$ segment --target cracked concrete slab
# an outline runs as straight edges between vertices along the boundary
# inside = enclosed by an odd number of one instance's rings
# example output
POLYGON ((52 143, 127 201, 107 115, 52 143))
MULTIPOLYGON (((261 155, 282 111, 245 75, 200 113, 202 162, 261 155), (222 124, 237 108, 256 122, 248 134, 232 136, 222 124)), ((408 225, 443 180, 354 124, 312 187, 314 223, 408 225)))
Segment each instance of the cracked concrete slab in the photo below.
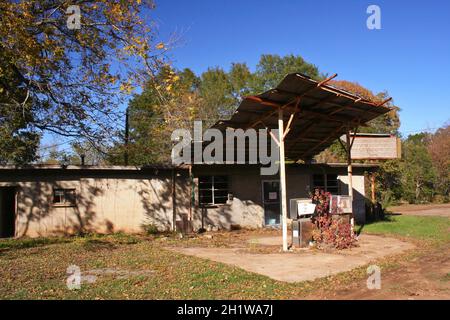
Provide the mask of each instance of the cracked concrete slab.
MULTIPOLYGON (((302 250, 297 252, 281 253, 251 253, 242 248, 213 248, 195 247, 181 248, 173 247, 169 249, 186 255, 190 255, 232 265, 248 271, 264 275, 276 280, 287 282, 298 282, 311 280, 351 270, 372 262, 377 259, 387 256, 401 253, 407 250, 414 248, 413 244, 392 238, 372 235, 364 235, 359 238, 359 247, 336 252, 328 253, 317 250, 302 250)), ((259 239, 255 238, 250 240, 252 244, 267 245, 281 244, 281 237, 265 237, 259 239)))

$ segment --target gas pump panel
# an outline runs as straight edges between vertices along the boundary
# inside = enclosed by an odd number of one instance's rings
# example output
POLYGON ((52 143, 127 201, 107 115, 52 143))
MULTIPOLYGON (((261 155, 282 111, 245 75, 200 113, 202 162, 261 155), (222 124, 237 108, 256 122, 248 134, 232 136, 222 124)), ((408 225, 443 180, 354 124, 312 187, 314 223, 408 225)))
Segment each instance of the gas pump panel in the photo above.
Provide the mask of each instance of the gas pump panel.
POLYGON ((353 209, 352 198, 351 196, 337 195, 332 195, 330 199, 330 203, 329 207, 330 209, 330 213, 336 209, 338 215, 339 214, 343 214, 352 213, 353 209))
POLYGON ((292 244, 297 247, 304 247, 308 246, 312 234, 313 226, 310 218, 314 214, 316 205, 312 203, 312 200, 307 198, 295 198, 290 200, 290 217, 292 220, 292 244))
POLYGON ((292 198, 294 199, 290 199, 290 205, 289 218, 292 219, 297 219, 301 216, 311 216, 314 212, 313 205, 315 209, 315 207, 312 203, 312 200, 308 198, 292 198))

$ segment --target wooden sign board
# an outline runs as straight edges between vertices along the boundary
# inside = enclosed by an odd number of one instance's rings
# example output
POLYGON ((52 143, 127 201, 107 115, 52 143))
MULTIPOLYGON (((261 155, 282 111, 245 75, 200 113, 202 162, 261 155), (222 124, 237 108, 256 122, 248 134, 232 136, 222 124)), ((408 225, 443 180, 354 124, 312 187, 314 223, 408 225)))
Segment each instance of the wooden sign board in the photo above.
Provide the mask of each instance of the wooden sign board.
MULTIPOLYGON (((389 135, 381 134, 356 134, 356 137, 352 134, 350 139, 354 139, 353 145, 351 151, 351 155, 352 159, 357 160, 381 160, 394 159, 401 158, 401 141, 398 137, 389 135)), ((345 141, 345 136, 341 136, 341 140, 345 141)))

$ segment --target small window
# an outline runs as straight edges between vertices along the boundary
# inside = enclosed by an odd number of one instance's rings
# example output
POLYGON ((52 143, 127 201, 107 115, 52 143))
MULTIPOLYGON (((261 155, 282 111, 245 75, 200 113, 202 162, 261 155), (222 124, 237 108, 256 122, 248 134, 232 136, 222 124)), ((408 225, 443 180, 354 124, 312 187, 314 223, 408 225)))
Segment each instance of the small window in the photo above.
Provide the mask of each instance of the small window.
POLYGON ((339 194, 339 187, 338 178, 337 174, 314 174, 313 177, 313 189, 314 189, 318 188, 326 191, 336 195, 339 194))
POLYGON ((313 177, 313 186, 315 190, 317 188, 325 190, 326 188, 325 181, 324 177, 326 176, 322 174, 314 174, 313 177))
POLYGON ((75 189, 54 189, 53 192, 53 204, 55 205, 74 206, 76 202, 76 198, 75 189))
POLYGON ((225 204, 228 199, 228 176, 199 176, 199 203, 202 205, 206 205, 225 204))
POLYGON ((339 194, 339 187, 338 178, 337 174, 327 174, 327 191, 335 195, 339 194))

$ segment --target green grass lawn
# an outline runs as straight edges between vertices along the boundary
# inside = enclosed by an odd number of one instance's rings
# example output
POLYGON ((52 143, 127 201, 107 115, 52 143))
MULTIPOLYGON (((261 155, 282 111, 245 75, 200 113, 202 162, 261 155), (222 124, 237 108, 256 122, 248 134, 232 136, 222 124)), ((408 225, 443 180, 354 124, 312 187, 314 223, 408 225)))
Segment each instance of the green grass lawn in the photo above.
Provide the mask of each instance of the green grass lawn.
POLYGON ((399 215, 399 216, 391 215, 393 216, 387 216, 386 220, 365 225, 363 228, 362 232, 377 234, 392 235, 396 235, 404 237, 408 237, 421 240, 428 240, 442 242, 446 242, 450 241, 450 219, 446 217, 441 217, 435 216, 431 217, 399 215))
POLYGON ((237 299, 292 298, 292 294, 301 297, 311 291, 313 287, 309 282, 299 285, 281 283, 263 276, 248 272, 238 268, 214 262, 180 254, 164 249, 166 242, 153 239, 122 235, 94 236, 65 239, 39 239, 5 240, 0 241, 0 299, 220 299, 237 299), (118 277, 108 273, 97 277, 96 283, 83 283, 80 290, 71 291, 66 287, 67 269, 71 265, 78 265, 82 273, 91 270, 112 270, 119 271, 126 276, 118 277))

